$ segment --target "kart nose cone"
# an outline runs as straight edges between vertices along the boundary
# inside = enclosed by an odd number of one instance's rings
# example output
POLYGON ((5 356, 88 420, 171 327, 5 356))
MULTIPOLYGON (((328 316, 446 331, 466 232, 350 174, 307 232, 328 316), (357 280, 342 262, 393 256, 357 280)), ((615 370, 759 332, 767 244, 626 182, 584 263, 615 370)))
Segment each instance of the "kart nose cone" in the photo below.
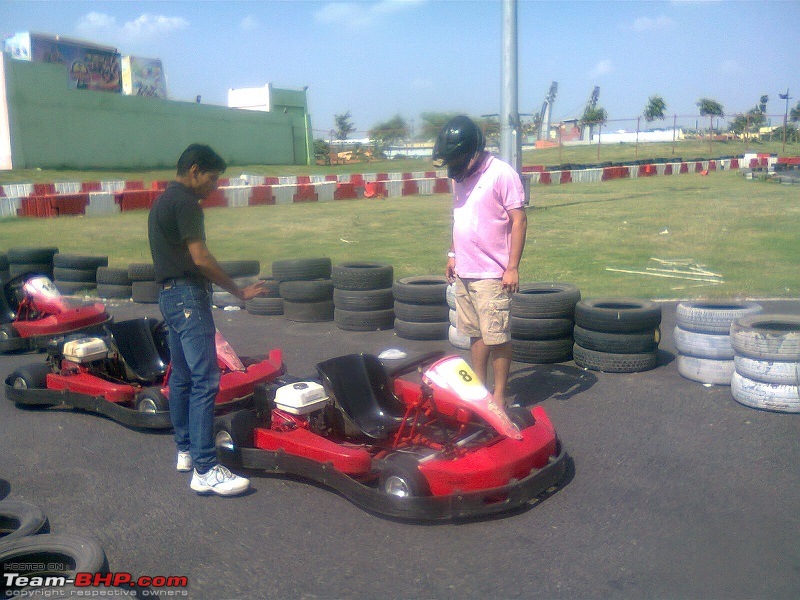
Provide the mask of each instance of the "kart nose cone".
POLYGON ((400 497, 407 497, 411 496, 411 491, 410 486, 406 480, 401 477, 396 475, 392 475, 386 479, 385 488, 386 493, 400 497))

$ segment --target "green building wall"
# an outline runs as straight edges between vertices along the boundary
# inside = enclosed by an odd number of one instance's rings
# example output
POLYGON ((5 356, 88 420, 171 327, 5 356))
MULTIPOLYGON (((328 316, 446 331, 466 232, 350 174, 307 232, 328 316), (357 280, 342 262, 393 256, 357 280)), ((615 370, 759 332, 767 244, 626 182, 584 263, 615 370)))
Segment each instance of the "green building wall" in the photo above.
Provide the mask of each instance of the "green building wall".
POLYGON ((305 91, 273 89, 274 99, 270 112, 243 110, 204 104, 171 101, 95 91, 68 89, 63 66, 13 60, 6 55, 3 60, 9 121, 12 168, 63 168, 80 169, 103 168, 169 168, 174 166, 180 153, 192 142, 208 143, 231 165, 275 164, 306 165, 312 161, 313 143, 305 91))

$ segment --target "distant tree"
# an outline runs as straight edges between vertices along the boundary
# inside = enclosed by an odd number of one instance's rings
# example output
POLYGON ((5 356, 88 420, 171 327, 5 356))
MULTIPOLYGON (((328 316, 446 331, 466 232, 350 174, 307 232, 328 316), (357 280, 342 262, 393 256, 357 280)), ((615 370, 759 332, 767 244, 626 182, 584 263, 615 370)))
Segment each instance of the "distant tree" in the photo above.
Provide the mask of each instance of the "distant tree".
POLYGON ((315 162, 318 164, 331 165, 330 149, 330 145, 325 141, 321 139, 315 139, 314 144, 315 162))
POLYGON ((452 118, 460 113, 436 112, 422 112, 420 116, 422 123, 420 135, 420 139, 435 140, 438 135, 446 123, 452 118))
POLYGON ((350 111, 345 112, 347 113, 334 115, 336 127, 335 135, 337 140, 346 140, 349 134, 355 131, 355 127, 352 122, 351 118, 352 116, 350 111))
POLYGON ((587 106, 581 118, 581 123, 585 126, 589 126, 589 139, 591 138, 595 126, 604 124, 608 120, 608 115, 606 110, 600 106, 587 106))
POLYGON ((788 117, 790 121, 795 122, 800 121, 800 100, 795 107, 791 108, 788 117))
POLYGON ((650 97, 644 111, 643 115, 646 121, 649 123, 655 120, 659 120, 664 119, 666 107, 666 104, 662 97, 656 95, 650 97))
POLYGON ((766 115, 766 110, 768 99, 768 95, 762 95, 759 100, 759 103, 743 115, 737 115, 734 119, 730 126, 732 132, 739 135, 748 134, 752 131, 758 132, 760 128, 764 126, 767 120, 766 115))
POLYGON ((487 144, 491 145, 495 145, 499 144, 500 132, 500 126, 499 117, 495 116, 487 116, 475 120, 477 125, 480 127, 484 135, 487 144))
POLYGON ((759 111, 763 114, 766 114, 767 110, 767 106, 769 99, 768 95, 762 95, 760 98, 758 107, 759 111))
POLYGON ((389 120, 385 122, 377 124, 373 128, 369 130, 369 136, 372 141, 376 141, 385 145, 389 145, 405 139, 409 136, 409 127, 406 121, 401 115, 397 114, 389 120))
POLYGON ((701 98, 697 103, 699 110, 701 116, 709 116, 710 122, 709 132, 713 131, 713 117, 724 117, 724 110, 722 105, 718 102, 712 99, 706 98, 701 98))

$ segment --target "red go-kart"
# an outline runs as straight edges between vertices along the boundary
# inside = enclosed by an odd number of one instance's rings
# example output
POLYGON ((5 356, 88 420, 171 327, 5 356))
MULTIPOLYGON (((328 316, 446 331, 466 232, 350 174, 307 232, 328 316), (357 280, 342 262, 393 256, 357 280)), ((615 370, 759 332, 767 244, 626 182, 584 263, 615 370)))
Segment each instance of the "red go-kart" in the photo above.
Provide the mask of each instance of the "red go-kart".
POLYGON ((33 273, 27 273, 15 277, 3 284, 0 294, 0 353, 18 352, 36 350, 46 347, 54 337, 79 331, 101 330, 101 325, 110 321, 110 317, 103 304, 84 300, 78 298, 62 296, 48 277, 33 273))
POLYGON ((374 513, 402 519, 427 520, 459 519, 501 512, 528 504, 556 486, 566 475, 567 457, 543 407, 505 409, 498 404, 461 357, 425 355, 390 371, 374 355, 354 354, 331 359, 317 365, 319 379, 307 381, 284 376, 267 385, 256 387, 253 407, 216 418, 215 440, 220 461, 234 467, 301 476, 333 488, 354 503, 374 513), (416 371, 422 375, 415 378, 403 378, 416 371))
MULTIPOLYGON (((169 352, 166 340, 166 328, 163 322, 145 318, 110 323, 105 328, 105 335, 93 337, 68 336, 50 344, 46 364, 35 364, 17 369, 5 379, 6 397, 18 405, 37 406, 68 406, 102 414, 131 427, 154 429, 170 429, 168 373, 169 352)), ((272 380, 286 372, 281 351, 273 348, 266 357, 240 359, 217 331, 217 357, 221 370, 220 389, 215 401, 215 412, 220 413, 245 406, 252 400, 255 386, 272 380)))

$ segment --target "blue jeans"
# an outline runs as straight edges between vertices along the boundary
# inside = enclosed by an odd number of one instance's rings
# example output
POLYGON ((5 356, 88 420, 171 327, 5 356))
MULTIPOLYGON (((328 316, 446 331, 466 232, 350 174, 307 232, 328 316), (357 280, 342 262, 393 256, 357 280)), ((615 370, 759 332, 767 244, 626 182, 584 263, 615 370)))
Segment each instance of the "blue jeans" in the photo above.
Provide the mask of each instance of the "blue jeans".
POLYGON ((196 469, 202 473, 217 464, 213 435, 215 398, 219 390, 220 376, 215 343, 215 327, 211 310, 211 296, 209 290, 201 285, 177 285, 160 291, 159 306, 168 328, 168 341, 171 357, 171 370, 169 380, 169 402, 171 419, 175 432, 174 436, 178 451, 189 451, 196 469))

